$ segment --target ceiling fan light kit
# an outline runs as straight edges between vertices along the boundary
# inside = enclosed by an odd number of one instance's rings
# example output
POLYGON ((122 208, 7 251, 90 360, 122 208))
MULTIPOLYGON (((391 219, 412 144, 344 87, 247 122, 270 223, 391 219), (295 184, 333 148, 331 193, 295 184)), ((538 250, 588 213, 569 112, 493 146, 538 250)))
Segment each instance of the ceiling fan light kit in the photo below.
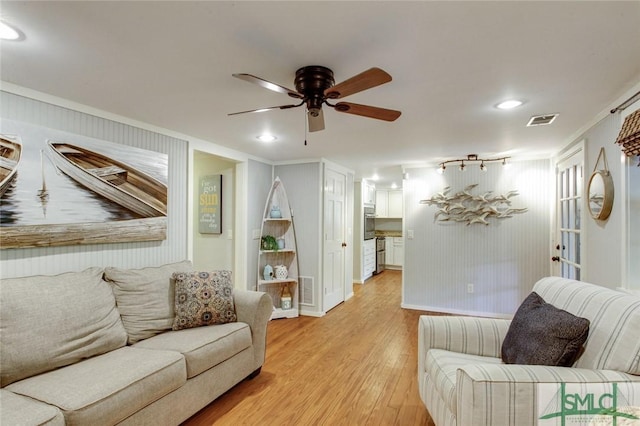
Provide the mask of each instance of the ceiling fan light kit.
POLYGON ((286 94, 293 98, 302 100, 299 104, 284 105, 238 112, 227 115, 235 115, 247 113, 260 112, 276 109, 287 109, 306 105, 309 131, 313 132, 325 129, 322 106, 323 104, 333 108, 337 111, 386 121, 394 121, 401 115, 400 111, 347 102, 329 103, 328 100, 339 99, 390 82, 393 78, 380 68, 371 68, 336 85, 332 69, 323 66, 313 65, 300 68, 295 73, 294 83, 296 90, 292 90, 253 75, 244 73, 233 74, 233 77, 256 84, 264 88, 280 93, 286 94))

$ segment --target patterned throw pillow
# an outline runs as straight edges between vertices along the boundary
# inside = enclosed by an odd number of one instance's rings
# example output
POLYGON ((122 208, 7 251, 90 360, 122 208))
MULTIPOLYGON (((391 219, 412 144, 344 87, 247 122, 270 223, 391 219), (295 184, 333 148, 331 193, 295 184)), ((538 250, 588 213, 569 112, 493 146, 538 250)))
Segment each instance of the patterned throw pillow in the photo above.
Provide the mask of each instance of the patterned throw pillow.
POLYGON ((219 324, 237 321, 233 297, 233 290, 230 271, 214 271, 210 272, 177 272, 172 275, 175 282, 175 317, 172 329, 177 330, 215 324, 219 324))

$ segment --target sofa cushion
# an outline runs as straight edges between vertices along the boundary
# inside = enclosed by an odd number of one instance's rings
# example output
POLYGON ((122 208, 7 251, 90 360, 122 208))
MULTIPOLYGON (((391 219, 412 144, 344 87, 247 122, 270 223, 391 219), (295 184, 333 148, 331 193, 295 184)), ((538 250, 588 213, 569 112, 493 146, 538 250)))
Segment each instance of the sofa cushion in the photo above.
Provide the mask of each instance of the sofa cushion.
POLYGON ((124 347, 108 353, 71 365, 8 385, 7 390, 57 406, 63 412, 67 424, 87 425, 96 424, 115 424, 178 388, 186 382, 186 371, 184 357, 177 352, 165 351, 155 351, 129 347, 124 347))
POLYGON ((589 320, 581 318, 547 303, 537 293, 532 292, 523 302, 516 312, 502 345, 502 360, 509 364, 528 364, 571 367, 578 357, 589 332, 589 320))
POLYGON ((0 424, 5 425, 27 425, 50 426, 64 426, 65 422, 63 414, 57 407, 28 398, 0 388, 0 424))
POLYGON ((150 267, 139 269, 125 269, 110 267, 105 268, 105 279, 112 284, 113 290, 124 326, 127 332, 129 344, 148 338, 172 328, 174 317, 174 283, 172 277, 173 272, 184 272, 193 270, 191 261, 183 261, 156 267, 150 267))
POLYGON ((172 274, 175 281, 175 317, 172 330, 178 330, 195 327, 232 322, 237 321, 233 298, 233 288, 230 271, 213 271, 209 272, 181 272, 172 274))
POLYGON ((115 304, 115 299, 109 284, 102 280, 102 268, 90 268, 84 271, 68 273, 55 276, 36 276, 3 280, 0 289, 0 360, 1 382, 2 387, 18 380, 74 363, 86 358, 113 350, 125 345, 127 336, 115 304))
POLYGON ((185 357, 187 369, 187 377, 191 378, 219 364, 252 345, 251 330, 247 324, 239 322, 194 328, 178 331, 172 331, 161 334, 137 343, 133 347, 160 350, 171 350, 179 352, 185 357))
POLYGON ((430 349, 427 353, 425 363, 425 369, 427 374, 431 379, 442 401, 444 401, 451 412, 456 414, 457 410, 456 376, 458 368, 470 365, 495 364, 501 364, 500 358, 472 355, 439 349, 430 349))

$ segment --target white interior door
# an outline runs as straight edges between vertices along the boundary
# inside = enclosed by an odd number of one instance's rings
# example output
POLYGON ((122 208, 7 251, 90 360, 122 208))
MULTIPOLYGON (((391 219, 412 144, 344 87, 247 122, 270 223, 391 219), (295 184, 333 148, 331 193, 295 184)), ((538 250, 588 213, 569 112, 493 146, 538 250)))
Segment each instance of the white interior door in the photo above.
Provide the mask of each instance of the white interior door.
POLYGON ((346 241, 345 218, 346 194, 346 175, 325 168, 324 193, 324 245, 323 280, 324 284, 323 311, 326 312, 344 301, 345 287, 345 255, 346 241))
POLYGON ((581 255, 582 235, 583 203, 584 171, 584 149, 579 146, 568 155, 558 161, 556 167, 557 178, 556 183, 556 225, 552 260, 553 264, 551 272, 555 275, 572 279, 580 280, 583 274, 582 269, 583 260, 581 255))

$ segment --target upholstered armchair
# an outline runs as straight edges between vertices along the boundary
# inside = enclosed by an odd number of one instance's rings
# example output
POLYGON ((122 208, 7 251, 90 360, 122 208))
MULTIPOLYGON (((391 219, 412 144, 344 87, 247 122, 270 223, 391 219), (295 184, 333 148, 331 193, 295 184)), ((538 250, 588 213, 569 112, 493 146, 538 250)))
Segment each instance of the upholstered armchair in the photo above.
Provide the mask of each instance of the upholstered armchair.
POLYGON ((562 417, 566 420, 581 410, 591 410, 587 415, 592 416, 598 408, 609 410, 599 416, 640 417, 640 316, 640 297, 630 294, 586 283, 555 277, 547 277, 536 283, 533 289, 547 303, 589 322, 588 336, 575 362, 570 366, 507 364, 501 358, 504 342, 513 320, 452 316, 421 316, 419 320, 418 351, 418 376, 420 396, 436 425, 486 426, 535 425, 546 418, 562 417))

